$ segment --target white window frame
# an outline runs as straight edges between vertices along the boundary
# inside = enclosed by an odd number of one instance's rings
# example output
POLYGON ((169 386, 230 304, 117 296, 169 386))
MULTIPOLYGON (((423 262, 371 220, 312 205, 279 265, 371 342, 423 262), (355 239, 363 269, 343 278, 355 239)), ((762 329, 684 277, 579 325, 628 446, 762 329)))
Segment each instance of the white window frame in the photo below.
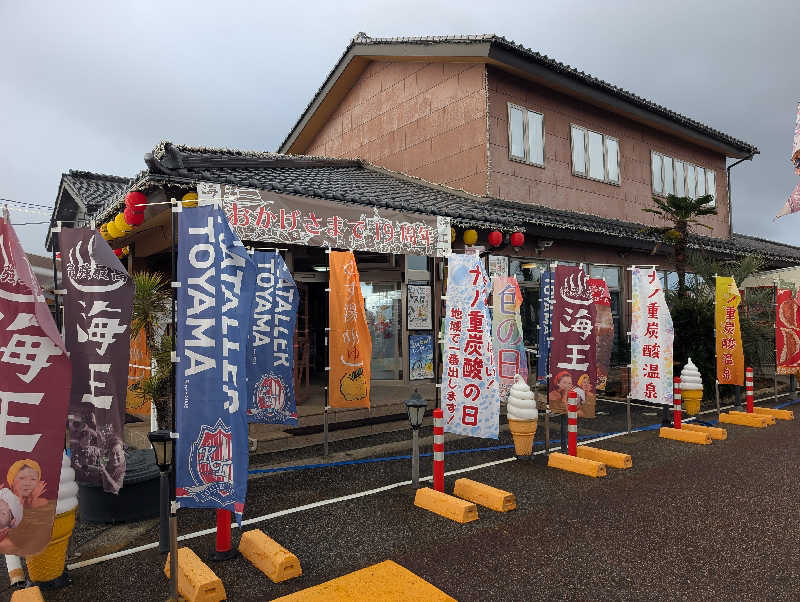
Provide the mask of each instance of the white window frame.
POLYGON ((702 170, 704 185, 708 194, 708 185, 709 173, 713 173, 714 185, 714 190, 712 191, 713 201, 708 204, 712 207, 716 207, 716 199, 717 195, 716 186, 716 170, 698 165, 651 149, 651 187, 652 191, 655 196, 663 197, 667 196, 663 193, 664 185, 664 158, 668 158, 672 161, 673 169, 673 190, 677 191, 677 186, 675 165, 678 161, 684 164, 684 184, 683 186, 687 196, 691 198, 697 198, 697 184, 699 180, 699 170, 702 170), (661 191, 656 191, 655 187, 655 183, 652 176, 653 161, 655 156, 659 156, 661 163, 661 173, 662 187, 661 191), (695 177, 695 191, 689 191, 688 184, 689 165, 694 169, 695 177))
POLYGON ((601 182, 616 186, 621 186, 622 175, 621 170, 621 147, 618 138, 604 134, 577 124, 570 123, 570 153, 571 171, 574 176, 601 182), (590 176, 591 170, 590 164, 591 160, 589 153, 589 133, 593 133, 602 137, 603 169, 603 179, 595 178, 590 176), (583 131, 584 149, 584 156, 585 160, 584 173, 577 172, 573 163, 574 151, 574 145, 572 132, 573 128, 583 131), (618 181, 609 180, 607 145, 609 139, 617 143, 617 167, 618 181))
POLYGON ((508 102, 507 107, 508 133, 508 154, 509 160, 519 162, 538 167, 544 168, 545 155, 544 151, 545 139, 545 129, 543 113, 529 109, 525 107, 508 102), (542 137, 541 141, 542 151, 542 160, 540 163, 531 160, 531 155, 529 129, 529 116, 530 112, 541 117, 542 127, 542 137), (523 149, 524 157, 520 157, 512 154, 512 125, 511 114, 513 108, 522 111, 523 117, 522 145, 523 149))

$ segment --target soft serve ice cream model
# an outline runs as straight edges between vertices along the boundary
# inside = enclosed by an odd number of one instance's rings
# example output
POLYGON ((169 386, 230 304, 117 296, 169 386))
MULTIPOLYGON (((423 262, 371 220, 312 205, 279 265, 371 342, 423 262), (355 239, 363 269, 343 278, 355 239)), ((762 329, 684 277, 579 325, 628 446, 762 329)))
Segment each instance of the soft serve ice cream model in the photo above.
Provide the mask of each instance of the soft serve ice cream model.
POLYGON ((514 442, 516 456, 530 456, 533 448, 533 441, 538 422, 538 413, 533 393, 521 376, 517 374, 508 395, 507 415, 509 426, 514 442))
POLYGON ((681 398, 687 413, 692 414, 698 413, 703 394, 703 387, 701 374, 690 358, 689 358, 686 363, 681 372, 680 380, 681 390, 681 398))

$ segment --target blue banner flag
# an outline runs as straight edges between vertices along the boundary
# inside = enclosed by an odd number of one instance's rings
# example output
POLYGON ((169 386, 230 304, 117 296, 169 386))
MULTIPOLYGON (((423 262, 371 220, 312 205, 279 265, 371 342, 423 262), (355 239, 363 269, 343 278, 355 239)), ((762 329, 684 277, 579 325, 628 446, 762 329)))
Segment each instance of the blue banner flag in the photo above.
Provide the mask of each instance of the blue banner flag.
POLYGON ((255 266, 255 292, 252 302, 252 317, 248 343, 247 370, 248 405, 247 414, 249 422, 298 426, 293 376, 294 356, 294 334, 299 301, 297 287, 285 262, 279 253, 257 251, 252 255, 255 266))
POLYGON ((538 317, 539 330, 538 331, 538 348, 537 381, 542 382, 547 379, 551 341, 551 329, 552 319, 554 275, 554 271, 543 271, 541 277, 540 296, 539 300, 538 317))
POLYGON ((246 356, 254 278, 253 262, 230 226, 223 211, 211 204, 182 210, 179 218, 177 319, 176 420, 179 437, 176 448, 176 496, 181 507, 226 509, 232 511, 240 522, 247 490, 248 450, 246 356))

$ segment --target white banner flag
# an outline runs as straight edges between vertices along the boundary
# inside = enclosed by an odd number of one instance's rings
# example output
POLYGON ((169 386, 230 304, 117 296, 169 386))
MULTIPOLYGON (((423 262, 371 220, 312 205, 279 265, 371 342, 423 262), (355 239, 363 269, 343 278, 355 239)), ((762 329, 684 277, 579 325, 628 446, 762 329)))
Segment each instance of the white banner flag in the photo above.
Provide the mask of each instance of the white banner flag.
POLYGON ((667 405, 673 405, 673 351, 674 329, 663 291, 663 284, 654 268, 643 269, 634 267, 632 271, 631 378, 631 398, 667 405))

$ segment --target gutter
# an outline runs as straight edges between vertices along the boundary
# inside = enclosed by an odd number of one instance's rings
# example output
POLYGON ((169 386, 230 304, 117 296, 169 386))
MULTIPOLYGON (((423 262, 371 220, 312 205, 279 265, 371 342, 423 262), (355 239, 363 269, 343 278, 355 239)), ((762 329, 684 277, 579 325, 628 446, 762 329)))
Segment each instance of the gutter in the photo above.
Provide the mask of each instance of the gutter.
POLYGON ((727 190, 729 214, 729 239, 732 239, 733 235, 733 211, 731 187, 731 178, 730 176, 732 168, 746 160, 752 160, 757 151, 751 153, 750 156, 740 159, 729 166, 726 167, 727 177, 727 190))

